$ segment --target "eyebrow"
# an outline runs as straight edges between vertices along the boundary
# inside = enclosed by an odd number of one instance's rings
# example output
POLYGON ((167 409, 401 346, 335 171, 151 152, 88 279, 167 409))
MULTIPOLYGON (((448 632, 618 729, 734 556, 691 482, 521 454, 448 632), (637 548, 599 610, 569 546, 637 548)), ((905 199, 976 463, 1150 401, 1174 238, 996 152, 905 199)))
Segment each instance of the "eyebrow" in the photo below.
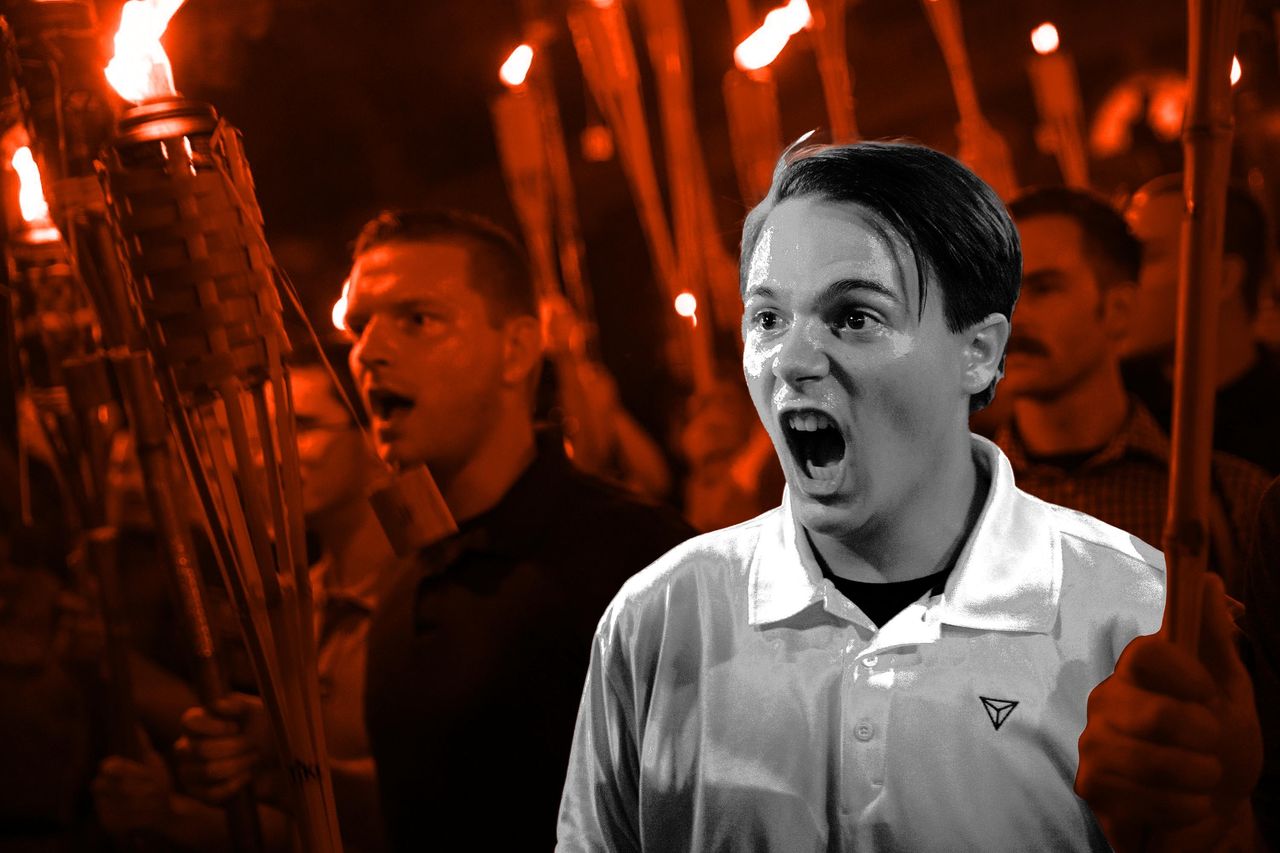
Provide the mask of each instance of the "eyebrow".
POLYGON ((836 281, 827 287, 822 298, 828 300, 836 298, 857 291, 870 291, 878 294, 897 303, 903 303, 903 297, 894 289, 878 281, 858 278, 847 278, 836 281))

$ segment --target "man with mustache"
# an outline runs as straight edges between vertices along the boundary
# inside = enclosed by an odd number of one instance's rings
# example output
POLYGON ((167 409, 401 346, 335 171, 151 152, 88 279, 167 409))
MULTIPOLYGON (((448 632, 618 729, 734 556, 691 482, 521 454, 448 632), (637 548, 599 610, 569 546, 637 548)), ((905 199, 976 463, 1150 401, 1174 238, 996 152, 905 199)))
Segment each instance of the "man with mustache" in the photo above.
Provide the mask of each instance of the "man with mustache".
POLYGON ((991 400, 1001 369, 1022 267, 1017 233, 995 192, 950 157, 912 144, 870 143, 787 152, 766 198, 745 220, 741 259, 745 377, 754 403, 779 457, 788 483, 782 506, 749 522, 694 538, 628 581, 600 620, 560 811, 560 851, 939 851, 1108 850, 1102 829, 1118 840, 1157 826, 1174 834, 1248 832, 1247 791, 1257 776, 1258 727, 1246 678, 1231 646, 1220 584, 1206 595, 1206 666, 1165 641, 1143 644, 1113 676, 1118 656, 1131 640, 1160 626, 1164 579, 1161 554, 1112 526, 1024 494, 997 446, 968 432, 968 414, 991 400), (1089 805, 1073 792, 1090 691, 1089 761, 1082 778, 1089 805))
MULTIPOLYGON (((1040 498, 1087 513, 1160 548, 1167 509, 1169 438, 1141 401, 1125 390, 1120 371, 1120 345, 1132 328, 1143 248, 1118 212, 1101 199, 1072 188, 1052 187, 1028 191, 1008 206, 1020 232, 1024 275, 1008 352, 1006 387, 1014 396, 1013 419, 994 439, 1008 457, 1019 487, 1040 498)), ((1238 595, 1238 571, 1252 536, 1258 503, 1268 480, 1263 471, 1244 461, 1219 452, 1213 459, 1211 531, 1212 563, 1228 581, 1228 590, 1238 595)))
POLYGON ((691 532, 677 517, 572 469, 557 438, 535 434, 533 409, 543 349, 533 287, 524 253, 505 232, 484 220, 458 212, 386 212, 368 224, 357 240, 344 320, 354 344, 349 364, 367 407, 378 452, 395 466, 427 465, 461 530, 425 552, 384 593, 369 630, 365 715, 391 844, 396 850, 457 849, 535 849, 549 847, 591 635, 601 610, 625 579, 691 532))

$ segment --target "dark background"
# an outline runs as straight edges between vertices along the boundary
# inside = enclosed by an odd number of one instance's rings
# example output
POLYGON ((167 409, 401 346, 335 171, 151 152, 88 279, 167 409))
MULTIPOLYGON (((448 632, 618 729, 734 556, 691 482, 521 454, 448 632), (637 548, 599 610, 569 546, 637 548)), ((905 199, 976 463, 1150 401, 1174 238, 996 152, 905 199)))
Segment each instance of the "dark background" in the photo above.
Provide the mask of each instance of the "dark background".
MULTIPOLYGON (((189 0, 173 20, 165 40, 180 92, 210 101, 243 132, 274 251, 311 303, 313 316, 324 320, 345 274, 351 241, 363 220, 384 206, 449 205, 480 212, 516 229, 497 160, 487 101, 501 91, 497 68, 518 41, 531 14, 548 21, 556 36, 539 60, 553 62, 555 85, 570 151, 606 363, 618 377, 625 401, 660 438, 669 440, 670 420, 686 390, 673 380, 662 356, 664 298, 651 278, 645 246, 617 160, 599 163, 583 161, 576 141, 587 120, 599 121, 580 72, 565 21, 565 0, 388 0, 376 4, 346 0, 189 0)), ((1175 0, 961 0, 967 43, 984 112, 1009 143, 1022 184, 1059 182, 1056 161, 1035 148, 1035 105, 1026 71, 1032 27, 1047 19, 1056 23, 1065 49, 1075 56, 1087 118, 1115 85, 1136 72, 1185 68, 1186 7, 1175 0)), ((917 0, 861 0, 848 6, 848 41, 860 131, 868 138, 905 136, 954 154, 956 113, 945 65, 917 0)), ((735 248, 744 207, 733 172, 720 81, 732 61, 727 4, 721 0, 685 0, 698 119, 726 247, 735 248)), ((1249 0, 1238 50, 1246 71, 1236 97, 1248 98, 1268 138, 1278 135, 1272 104, 1277 74, 1273 3, 1249 0)), ((807 35, 800 34, 775 62, 785 139, 826 123, 818 75, 807 35)), ((1116 193, 1182 164, 1177 142, 1159 142, 1140 124, 1128 154, 1090 165, 1099 189, 1116 193)), ((648 71, 642 31, 632 10, 632 33, 641 67, 648 71)), ((114 31, 119 3, 101 3, 102 29, 114 31)), ((656 110, 649 110, 650 131, 660 153, 656 110)), ((771 6, 754 2, 758 19, 771 6)), ((736 370, 727 351, 725 375, 736 370)))

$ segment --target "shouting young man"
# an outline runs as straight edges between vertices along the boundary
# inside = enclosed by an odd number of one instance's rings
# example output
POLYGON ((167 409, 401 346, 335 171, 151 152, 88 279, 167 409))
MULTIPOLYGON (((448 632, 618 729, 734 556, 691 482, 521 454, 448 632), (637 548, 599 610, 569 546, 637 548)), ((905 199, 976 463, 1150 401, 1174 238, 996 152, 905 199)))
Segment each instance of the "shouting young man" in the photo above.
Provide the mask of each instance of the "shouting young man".
MULTIPOLYGON (((1089 691, 1111 675, 1128 642, 1159 627, 1164 589, 1163 559, 1124 531, 1019 492, 1001 451, 967 431, 968 414, 991 400, 1001 369, 1022 268, 1017 232, 992 190, 947 156, 911 144, 864 143, 799 152, 781 164, 768 197, 746 219, 742 250, 744 369, 749 390, 786 473, 783 505, 749 522, 688 541, 625 584, 597 627, 560 814, 561 851, 718 850, 1106 850, 1106 840, 1088 805, 1073 792, 1089 691)), ((1115 780, 1150 789, 1143 757, 1168 748, 1166 731, 1150 726, 1218 693, 1174 698, 1148 666, 1126 669, 1097 692, 1109 717, 1092 726, 1093 743, 1109 743, 1090 767, 1100 801, 1117 807, 1115 780), (1116 731, 1104 725, 1136 706, 1154 711, 1116 731)), ((1224 772, 1174 781, 1240 799, 1223 781, 1250 772, 1218 754, 1218 732, 1179 729, 1176 749, 1217 760, 1224 772)), ((1143 655, 1191 668, 1167 644, 1143 655)), ((1257 724, 1237 692, 1224 689, 1239 719, 1257 724)))

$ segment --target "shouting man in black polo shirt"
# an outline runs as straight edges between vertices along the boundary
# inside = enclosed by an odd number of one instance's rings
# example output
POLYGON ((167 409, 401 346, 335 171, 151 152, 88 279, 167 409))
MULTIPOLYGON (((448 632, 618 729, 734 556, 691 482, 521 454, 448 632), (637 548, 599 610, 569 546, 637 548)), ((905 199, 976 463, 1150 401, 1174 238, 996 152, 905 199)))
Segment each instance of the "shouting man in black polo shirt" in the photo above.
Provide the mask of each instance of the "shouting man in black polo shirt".
POLYGON ((428 465, 462 530, 426 553, 384 600, 371 627, 366 702, 368 726, 390 838, 400 851, 475 840, 497 850, 550 845, 592 633, 600 612, 625 579, 690 533, 677 519, 573 470, 556 442, 536 442, 533 417, 534 393, 542 353, 533 287, 523 255, 510 238, 487 222, 458 214, 383 213, 361 232, 349 283, 346 325, 355 342, 350 365, 370 412, 378 450, 387 462, 428 465))

